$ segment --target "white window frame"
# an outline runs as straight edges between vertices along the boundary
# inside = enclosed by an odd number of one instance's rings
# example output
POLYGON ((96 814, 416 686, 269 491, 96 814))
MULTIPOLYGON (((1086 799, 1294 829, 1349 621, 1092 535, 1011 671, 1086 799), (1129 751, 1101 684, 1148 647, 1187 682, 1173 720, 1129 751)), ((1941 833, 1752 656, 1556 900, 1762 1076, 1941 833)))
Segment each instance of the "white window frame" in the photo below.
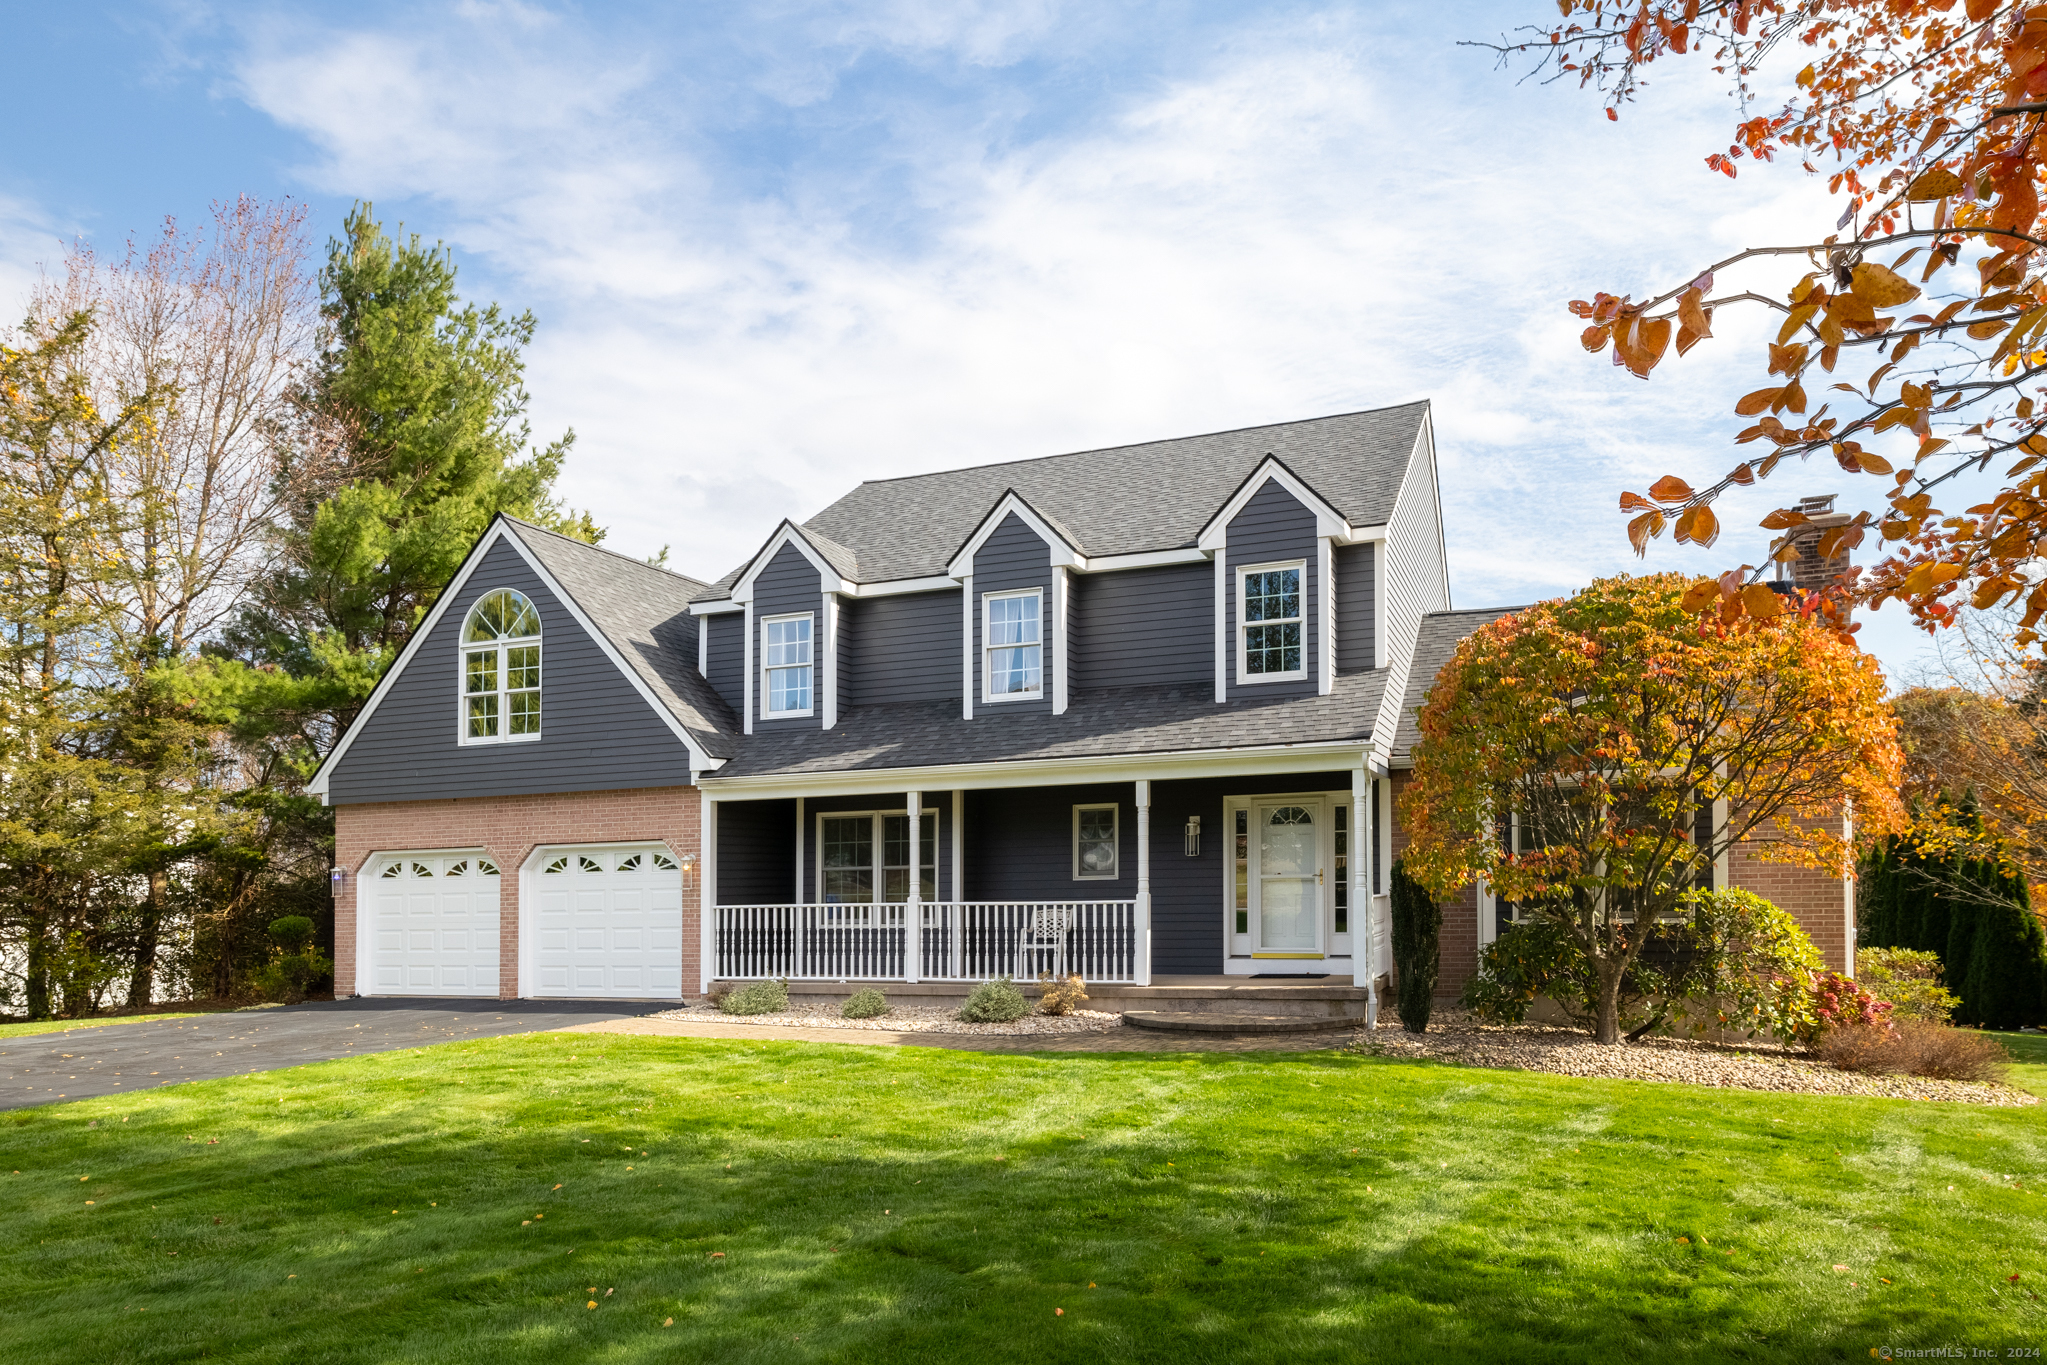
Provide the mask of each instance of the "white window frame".
POLYGON ((545 696, 546 658, 543 646, 544 626, 532 636, 502 637, 489 642, 466 641, 470 620, 485 601, 500 592, 509 592, 521 599, 539 620, 539 607, 528 594, 515 589, 491 589, 481 593, 462 615, 457 633, 456 676, 457 743, 464 746, 481 746, 540 741, 543 737, 546 713, 545 696), (532 689, 508 688, 509 674, 508 650, 531 648, 539 652, 542 686, 532 689), (541 728, 522 734, 510 734, 510 699, 514 692, 536 691, 541 697, 541 728), (498 701, 498 735, 472 737, 469 732, 469 704, 473 696, 493 695, 498 701), (494 652, 497 685, 492 692, 473 694, 467 691, 469 655, 494 652))
POLYGON ((759 618, 759 657, 761 661, 761 719, 792 719, 812 717, 816 712, 818 676, 817 663, 817 625, 814 612, 797 612, 759 618), (769 658, 768 632, 771 626, 799 620, 808 624, 809 662, 799 665, 770 665, 769 658), (773 710, 774 690, 771 683, 773 673, 799 667, 809 675, 807 693, 812 704, 801 709, 773 710))
POLYGON ((1267 683, 1302 681, 1308 677, 1307 665, 1311 650, 1308 610, 1309 578, 1306 559, 1237 566, 1236 573, 1236 682, 1240 687, 1267 683), (1248 672, 1248 631, 1251 625, 1275 624, 1269 621, 1247 622, 1246 615, 1248 578, 1251 574, 1294 570, 1300 573, 1301 614, 1297 619, 1301 630, 1301 669, 1286 672, 1252 674, 1248 672))
MULTIPOLYGON (((867 923, 866 912, 904 905, 908 902, 886 900, 886 818, 908 816, 907 807, 876 810, 825 810, 812 813, 811 828, 815 843, 815 866, 809 873, 814 904, 845 912, 838 923, 867 923), (871 821, 871 871, 875 898, 867 902, 826 902, 825 893, 824 822, 836 819, 867 819, 871 821)), ((919 838, 919 856, 932 859, 933 896, 922 896, 919 876, 920 902, 927 906, 939 900, 941 865, 939 841, 944 832, 944 823, 936 806, 921 809, 920 818, 931 822, 931 838, 919 838)))
POLYGON ((1121 875, 1120 850, 1120 802, 1076 803, 1072 808, 1071 827, 1072 879, 1076 881, 1118 880, 1121 875), (1080 862, 1080 826, 1083 812, 1107 810, 1112 814, 1111 844, 1113 861, 1111 871, 1105 872, 1083 872, 1080 862))
POLYGON ((981 598, 980 649, 980 669, 983 683, 982 699, 985 704, 1039 700, 1045 697, 1045 652, 1046 646, 1045 591, 1041 586, 1024 589, 984 593, 981 598), (1030 691, 999 693, 992 692, 993 671, 991 657, 994 650, 1016 648, 1020 646, 990 644, 989 603, 1000 600, 1015 600, 1029 597, 1035 601, 1037 610, 1038 638, 1035 647, 1039 650, 1038 687, 1030 691))

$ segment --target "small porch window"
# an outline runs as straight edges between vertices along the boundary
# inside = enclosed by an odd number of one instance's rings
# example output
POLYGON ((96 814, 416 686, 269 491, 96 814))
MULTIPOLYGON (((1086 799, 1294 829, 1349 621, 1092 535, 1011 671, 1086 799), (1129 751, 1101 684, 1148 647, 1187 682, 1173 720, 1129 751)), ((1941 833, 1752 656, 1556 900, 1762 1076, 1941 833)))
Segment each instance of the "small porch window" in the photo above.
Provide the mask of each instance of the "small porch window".
POLYGON ((1074 880, 1115 879, 1119 874, 1119 806, 1111 804, 1073 806, 1073 876, 1074 880))

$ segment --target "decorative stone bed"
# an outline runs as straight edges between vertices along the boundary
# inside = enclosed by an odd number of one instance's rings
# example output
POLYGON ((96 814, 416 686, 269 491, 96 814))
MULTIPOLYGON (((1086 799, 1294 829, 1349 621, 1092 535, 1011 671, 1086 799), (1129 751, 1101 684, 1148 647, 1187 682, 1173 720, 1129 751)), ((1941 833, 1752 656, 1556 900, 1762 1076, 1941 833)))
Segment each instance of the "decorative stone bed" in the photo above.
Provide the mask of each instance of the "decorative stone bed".
POLYGON ((1482 1067, 1536 1071, 1570 1076, 1682 1083, 1749 1090, 2025 1106, 2039 1103, 2036 1096, 2004 1084, 1936 1080, 1909 1076, 1873 1076, 1837 1070, 1768 1041, 1722 1044, 1675 1038, 1648 1038, 1636 1043, 1600 1045, 1582 1031, 1538 1025, 1498 1026, 1478 1024, 1458 1010, 1433 1014, 1426 1035, 1408 1034, 1389 1010, 1376 1031, 1360 1030, 1352 1048, 1369 1055, 1437 1060, 1482 1067))
POLYGON ((1067 1016, 1048 1016, 1032 1013, 1010 1023, 967 1023, 954 1018, 958 1005, 924 1006, 895 1003, 890 1014, 870 1019, 849 1019, 841 1017, 836 1006, 814 1010, 800 1008, 758 1015, 729 1015, 707 1008, 663 1011, 650 1017, 683 1020, 693 1023, 724 1022, 800 1028, 1018 1036, 1104 1032, 1124 1026, 1121 1014, 1080 1009, 1067 1016))

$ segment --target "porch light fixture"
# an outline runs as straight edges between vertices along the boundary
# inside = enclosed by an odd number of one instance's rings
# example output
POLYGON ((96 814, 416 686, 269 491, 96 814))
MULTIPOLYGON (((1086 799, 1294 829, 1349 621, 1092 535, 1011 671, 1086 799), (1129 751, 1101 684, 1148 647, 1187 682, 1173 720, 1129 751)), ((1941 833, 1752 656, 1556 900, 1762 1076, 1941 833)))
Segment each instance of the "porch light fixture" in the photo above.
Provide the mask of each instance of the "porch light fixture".
POLYGON ((696 877, 698 865, 698 858, 695 853, 682 854, 679 860, 683 890, 694 889, 696 885, 696 877))
POLYGON ((1195 815, 1188 818, 1184 829, 1183 848, 1186 857, 1199 857, 1201 853, 1201 816, 1195 815))
POLYGON ((330 870, 330 895, 337 898, 340 894, 347 880, 347 873, 345 868, 337 866, 330 870))

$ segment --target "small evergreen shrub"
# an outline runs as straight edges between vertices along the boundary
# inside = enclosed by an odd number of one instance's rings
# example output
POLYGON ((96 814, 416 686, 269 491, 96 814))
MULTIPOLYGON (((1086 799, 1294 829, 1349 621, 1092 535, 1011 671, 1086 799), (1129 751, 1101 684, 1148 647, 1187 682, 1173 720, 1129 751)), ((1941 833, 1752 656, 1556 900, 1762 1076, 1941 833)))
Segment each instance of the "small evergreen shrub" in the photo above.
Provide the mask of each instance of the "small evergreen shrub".
POLYGON ((1040 976, 1042 987, 1039 1003, 1040 1013, 1050 1016, 1066 1016, 1089 998, 1085 993, 1083 977, 1077 973, 1071 974, 1062 982, 1054 980, 1049 973, 1040 976))
POLYGON ((315 933, 314 921, 307 916, 294 915, 281 917, 270 922, 267 932, 284 952, 302 952, 313 940, 315 933))
MULTIPOLYGON (((1955 983, 1959 998, 1957 1016, 1965 1022, 1996 1029, 2013 1029, 2043 1022, 2043 978, 2047 978, 2047 946, 2040 923, 2031 911, 2029 897, 2023 883, 2015 876, 2008 878, 2015 888, 2005 897, 1989 899, 1974 908, 1973 933, 1968 936, 1966 971, 1955 983)), ((1958 933, 1951 936, 1949 962, 1959 967, 1962 961, 1958 933)))
POLYGON ((1940 956, 1930 951, 1874 947, 1858 949, 1856 956, 1856 978, 1874 996, 1893 1005, 1893 1019, 1947 1024, 1958 999, 1943 986, 1940 956))
POLYGON ((870 987, 858 991, 845 1002, 841 1010, 841 1017, 851 1019, 866 1019, 880 1017, 891 1013, 892 1008, 881 990, 870 987))
POLYGON ((267 932, 279 948, 275 955, 255 972, 255 985, 265 999, 290 1004, 303 1003, 315 982, 332 978, 333 961, 312 946, 316 930, 313 920, 304 916, 285 916, 270 922, 267 932))
POLYGON ((1439 944, 1442 919, 1441 907, 1419 883, 1407 875, 1403 861, 1396 860, 1391 871, 1391 908, 1390 945, 1395 969, 1397 1010, 1404 1030, 1419 1035, 1426 1031, 1439 974, 1439 944))
POLYGON ((956 1015, 963 1022, 1007 1023, 1022 1018, 1030 1008, 1024 997, 1007 975, 981 984, 973 990, 956 1015))
POLYGON ((722 1012, 733 1015, 754 1015, 786 1011, 789 1006, 789 994, 786 980, 764 980, 746 983, 727 992, 717 1003, 722 1012))

